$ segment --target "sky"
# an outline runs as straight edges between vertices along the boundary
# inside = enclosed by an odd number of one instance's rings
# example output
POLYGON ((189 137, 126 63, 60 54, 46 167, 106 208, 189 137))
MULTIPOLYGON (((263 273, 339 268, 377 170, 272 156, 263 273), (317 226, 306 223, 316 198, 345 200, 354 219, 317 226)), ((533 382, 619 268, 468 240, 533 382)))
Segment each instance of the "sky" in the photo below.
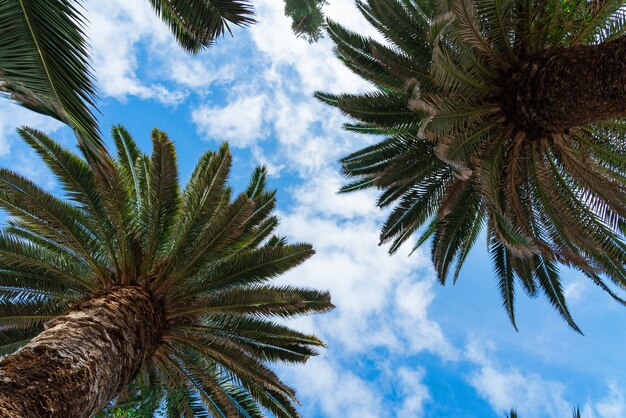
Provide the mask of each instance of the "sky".
MULTIPOLYGON (((258 24, 239 30, 194 57, 183 53, 146 1, 86 0, 85 6, 98 90, 101 128, 107 135, 112 124, 124 124, 147 152, 151 128, 163 129, 176 144, 182 178, 187 179, 201 153, 228 140, 234 155, 231 183, 241 191, 254 167, 264 163, 270 170, 269 186, 278 189, 279 231, 293 242, 310 242, 318 252, 312 259, 281 277, 278 282, 330 290, 336 309, 330 313, 291 321, 291 326, 319 334, 329 346, 303 366, 277 365, 278 373, 298 391, 304 418, 502 417, 513 406, 522 417, 570 417, 572 408, 578 405, 584 418, 626 418, 626 311, 576 271, 563 271, 563 279, 572 314, 585 335, 574 333, 542 297, 530 300, 519 291, 516 310, 519 332, 514 331, 503 309, 483 238, 471 253, 456 285, 441 286, 435 280, 427 245, 410 256, 411 241, 391 257, 386 246, 378 246, 378 231, 386 214, 374 207, 376 193, 362 192, 342 196, 335 193, 343 183, 336 160, 373 142, 374 138, 342 131, 347 118, 313 98, 315 90, 337 93, 373 90, 371 86, 351 73, 334 56, 328 38, 313 45, 293 36, 279 0, 255 0, 258 24)), ((0 104, 0 164, 23 174, 57 194, 61 191, 50 174, 14 133, 16 127, 24 125, 41 129, 72 150, 76 143, 68 127, 3 100, 0 104)), ((352 0, 332 0, 325 8, 326 15, 357 32, 380 38, 360 15, 352 0)))

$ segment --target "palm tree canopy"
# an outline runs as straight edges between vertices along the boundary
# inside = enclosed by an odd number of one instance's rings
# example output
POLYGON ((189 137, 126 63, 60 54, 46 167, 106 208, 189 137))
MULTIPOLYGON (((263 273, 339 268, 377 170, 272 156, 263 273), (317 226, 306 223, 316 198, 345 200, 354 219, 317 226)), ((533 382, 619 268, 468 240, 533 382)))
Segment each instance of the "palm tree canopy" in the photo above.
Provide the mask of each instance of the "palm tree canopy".
POLYGON ((243 416, 262 417, 264 409, 279 417, 297 417, 295 392, 275 375, 267 364, 276 361, 299 363, 306 361, 323 343, 317 338, 271 320, 331 310, 329 293, 286 285, 273 287, 268 281, 303 262, 314 253, 309 244, 288 244, 284 237, 272 235, 279 221, 272 215, 276 193, 266 189, 266 171, 263 167, 255 169, 247 189, 233 198, 227 183, 232 158, 226 144, 202 155, 185 188, 180 188, 174 146, 164 132, 152 131, 153 154, 143 154, 123 126, 112 128, 118 155, 95 159, 83 150, 85 160, 68 151, 41 132, 24 127, 18 133, 39 155, 62 184, 68 200, 57 198, 25 178, 6 169, 0 169, 0 206, 11 215, 0 235, 0 354, 11 353, 42 331, 44 323, 97 296, 127 286, 140 287, 162 303, 166 325, 157 348, 136 377, 118 397, 119 403, 144 402, 146 391, 159 395, 149 409, 165 408, 164 416, 226 416, 236 410, 243 416))
MULTIPOLYGON (((598 51, 615 50, 615 62, 621 66, 625 58, 626 11, 621 0, 564 2, 559 0, 532 2, 517 0, 357 0, 357 4, 364 17, 385 37, 386 44, 353 32, 334 22, 328 22, 328 31, 336 46, 336 54, 351 70, 372 83, 376 90, 359 94, 317 93, 319 99, 342 110, 355 121, 347 124, 346 130, 385 137, 381 142, 342 158, 343 173, 355 181, 343 187, 342 192, 373 188, 383 190, 377 206, 394 208, 381 230, 380 243, 391 242, 390 253, 419 232, 415 249, 432 237, 432 257, 440 283, 455 279, 474 243, 486 226, 488 245, 506 311, 515 327, 514 307, 515 281, 533 298, 541 291, 571 327, 580 332, 569 313, 559 273, 559 265, 574 267, 624 305, 607 281, 626 289, 626 120, 598 120, 559 131, 521 127, 515 105, 532 97, 511 89, 523 74, 543 71, 540 59, 598 51)), ((623 116, 623 94, 605 88, 602 98, 613 95, 623 116)), ((615 70, 610 75, 623 92, 623 73, 615 70)), ((601 67, 610 68, 614 62, 606 61, 601 67)), ((530 115, 538 109, 524 108, 530 115)))

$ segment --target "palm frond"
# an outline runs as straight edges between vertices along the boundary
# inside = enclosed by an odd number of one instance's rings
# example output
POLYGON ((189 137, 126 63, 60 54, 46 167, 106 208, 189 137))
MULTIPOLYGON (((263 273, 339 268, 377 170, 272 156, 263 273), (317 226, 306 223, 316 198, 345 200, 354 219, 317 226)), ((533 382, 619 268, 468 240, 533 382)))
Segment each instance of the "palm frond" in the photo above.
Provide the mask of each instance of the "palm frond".
POLYGON ((254 22, 254 12, 249 0, 193 0, 189 1, 179 0, 150 0, 150 3, 159 17, 167 24, 181 46, 189 52, 196 53, 201 49, 210 46, 220 37, 231 30, 229 23, 238 26, 246 26, 254 22))
POLYGON ((257 285, 220 291, 210 295, 198 298, 191 307, 182 306, 178 309, 171 311, 170 315, 177 317, 191 315, 231 314, 242 314, 251 315, 288 317, 318 312, 326 312, 333 308, 328 292, 322 292, 306 289, 302 289, 289 286, 277 287, 257 285))
POLYGON ((75 2, 69 0, 33 1, 15 0, 0 3, 0 16, 2 16, 2 38, 0 42, 0 91, 27 108, 55 118, 71 126, 76 132, 79 139, 92 151, 98 151, 104 146, 99 134, 98 126, 93 113, 95 94, 90 68, 87 45, 83 31, 85 20, 79 7, 75 2))
POLYGON ((140 214, 142 225, 145 232, 142 241, 144 263, 143 261, 142 275, 147 275, 157 253, 165 248, 168 243, 168 239, 179 208, 178 169, 173 143, 169 140, 165 133, 155 130, 152 134, 153 148, 152 161, 151 159, 148 187, 145 193, 147 202, 140 214))
POLYGON ((322 11, 322 7, 329 3, 325 0, 285 0, 285 15, 292 19, 292 30, 296 36, 306 38, 310 43, 317 42, 323 35, 322 29, 324 24, 324 17, 322 11))

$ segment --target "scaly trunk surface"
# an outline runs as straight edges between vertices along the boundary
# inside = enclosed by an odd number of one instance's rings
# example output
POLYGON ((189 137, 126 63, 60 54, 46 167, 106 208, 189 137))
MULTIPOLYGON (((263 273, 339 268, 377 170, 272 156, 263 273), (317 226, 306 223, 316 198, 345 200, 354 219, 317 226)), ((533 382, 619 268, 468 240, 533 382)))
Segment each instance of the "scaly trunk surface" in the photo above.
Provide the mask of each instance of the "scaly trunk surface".
POLYGON ((90 417, 106 404, 135 376, 142 364, 154 351, 161 337, 164 325, 164 314, 161 305, 148 293, 139 286, 114 287, 105 294, 93 298, 80 304, 69 312, 47 323, 43 332, 18 351, 0 359, 0 416, 4 418, 57 418, 73 418, 90 417))
POLYGON ((626 118, 626 35, 615 40, 597 45, 579 45, 568 48, 550 49, 530 58, 519 67, 504 75, 503 98, 505 112, 515 121, 519 129, 531 134, 565 133, 572 128, 606 120, 626 118))

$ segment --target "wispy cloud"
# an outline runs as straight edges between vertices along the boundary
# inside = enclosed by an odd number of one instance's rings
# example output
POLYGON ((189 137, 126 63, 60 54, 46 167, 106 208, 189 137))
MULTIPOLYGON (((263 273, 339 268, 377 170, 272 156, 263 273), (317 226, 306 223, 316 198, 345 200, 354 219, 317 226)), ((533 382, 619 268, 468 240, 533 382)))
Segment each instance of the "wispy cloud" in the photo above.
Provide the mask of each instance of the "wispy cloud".
POLYGON ((267 98, 263 95, 257 95, 239 98, 222 107, 216 106, 202 106, 192 111, 192 119, 198 128, 199 134, 208 139, 223 141, 229 141, 234 147, 243 147, 251 145, 266 137, 263 124, 267 114, 263 111, 267 104, 267 98))
POLYGON ((146 100, 153 100, 169 106, 176 106, 183 102, 191 92, 202 94, 214 83, 222 83, 234 78, 233 68, 226 65, 217 66, 214 60, 207 59, 207 55, 213 55, 221 53, 212 49, 193 56, 184 52, 178 45, 163 22, 157 17, 147 1, 107 0, 109 1, 90 0, 85 3, 86 15, 89 21, 86 32, 89 39, 100 97, 113 97, 123 102, 130 96, 146 100))
POLYGON ((65 125, 53 118, 36 113, 26 109, 8 100, 4 97, 0 97, 0 157, 5 157, 10 154, 13 144, 17 138, 16 128, 22 126, 26 126, 30 127, 48 132, 53 132, 58 130, 65 125))
POLYGON ((410 369, 402 366, 397 373, 401 386, 401 391, 403 396, 403 400, 395 413, 396 417, 400 418, 409 417, 422 417, 424 413, 425 404, 431 399, 428 387, 422 382, 425 374, 425 368, 410 369))
POLYGON ((546 380, 533 373, 522 372, 513 367, 503 367, 495 361, 495 346, 472 341, 467 348, 466 354, 468 359, 477 365, 478 369, 471 373, 468 380, 481 396, 485 398, 497 413, 503 413, 514 406, 523 418, 555 417, 560 418, 570 416, 573 405, 566 401, 564 395, 565 387, 562 383, 546 380))

